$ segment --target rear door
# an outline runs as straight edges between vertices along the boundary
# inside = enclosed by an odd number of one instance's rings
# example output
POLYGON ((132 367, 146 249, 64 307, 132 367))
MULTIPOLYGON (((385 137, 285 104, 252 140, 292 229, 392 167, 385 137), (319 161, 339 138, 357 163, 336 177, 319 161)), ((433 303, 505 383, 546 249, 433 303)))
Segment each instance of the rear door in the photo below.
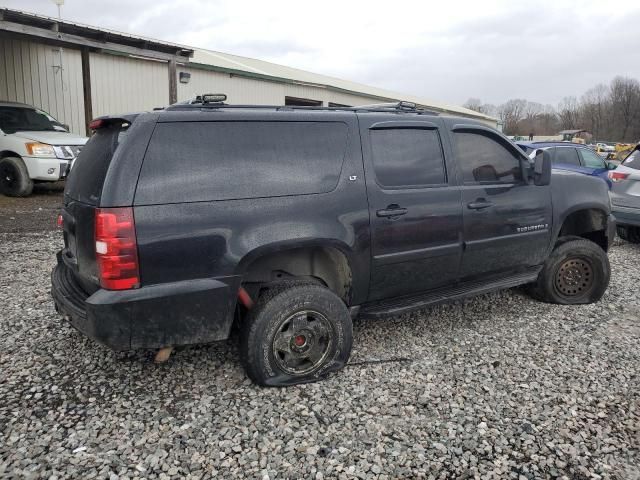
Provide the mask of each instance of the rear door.
POLYGON ((442 137, 442 122, 435 117, 400 120, 394 115, 368 113, 359 116, 370 213, 372 248, 371 279, 369 301, 424 291, 448 284, 457 280, 462 248, 461 237, 462 223, 460 187, 456 185, 449 160, 450 152, 442 137))
POLYGON ((580 158, 575 147, 571 146, 560 146, 558 147, 554 147, 551 152, 552 156, 552 162, 555 167, 563 168, 568 170, 575 171, 582 173, 590 173, 582 167, 580 158))
POLYGON ((485 127, 474 125, 451 124, 453 148, 461 174, 464 235, 464 250, 460 274, 461 280, 473 280, 489 274, 509 273, 542 263, 549 245, 552 209, 550 186, 537 186, 529 183, 525 174, 525 168, 529 165, 528 160, 515 145, 498 133, 485 127))
MULTIPOLYGON (((640 149, 636 148, 616 169, 612 171, 616 181, 612 183, 611 192, 611 199, 614 207, 623 207, 625 211, 618 213, 617 211, 615 215, 632 215, 636 222, 640 220, 640 149)), ((625 223, 629 220, 625 217, 624 221, 625 223)))
POLYGON ((587 148, 577 148, 581 161, 582 167, 591 175, 600 177, 610 185, 610 181, 608 178, 608 169, 605 160, 595 152, 587 148))

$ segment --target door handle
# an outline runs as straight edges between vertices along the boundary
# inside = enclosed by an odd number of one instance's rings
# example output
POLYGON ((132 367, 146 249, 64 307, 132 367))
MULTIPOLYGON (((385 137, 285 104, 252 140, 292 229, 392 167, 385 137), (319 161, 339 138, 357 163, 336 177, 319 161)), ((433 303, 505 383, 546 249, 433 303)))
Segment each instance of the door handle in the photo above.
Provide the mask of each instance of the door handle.
POLYGON ((469 209, 476 210, 482 210, 489 207, 493 206, 493 203, 484 199, 485 198, 480 198, 476 200, 476 201, 468 203, 467 206, 469 209))
POLYGON ((379 217, 387 217, 392 219, 405 215, 409 209, 401 207, 396 204, 392 204, 388 205, 386 209, 377 210, 375 214, 379 217))

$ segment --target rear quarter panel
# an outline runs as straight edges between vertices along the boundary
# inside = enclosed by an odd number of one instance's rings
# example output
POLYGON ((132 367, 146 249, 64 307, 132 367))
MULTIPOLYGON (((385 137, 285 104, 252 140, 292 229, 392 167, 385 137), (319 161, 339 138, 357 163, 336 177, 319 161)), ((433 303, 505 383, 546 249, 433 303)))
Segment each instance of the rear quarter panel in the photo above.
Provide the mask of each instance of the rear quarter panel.
POLYGON ((355 115, 340 118, 348 124, 348 140, 341 176, 335 189, 329 193, 260 198, 214 201, 187 202, 158 205, 135 205, 134 210, 139 251, 142 284, 147 285, 202 278, 220 278, 236 288, 247 265, 254 258, 272 251, 308 245, 331 245, 343 251, 349 261, 353 277, 352 301, 357 304, 366 298, 368 288, 370 251, 369 217, 360 144, 355 115))

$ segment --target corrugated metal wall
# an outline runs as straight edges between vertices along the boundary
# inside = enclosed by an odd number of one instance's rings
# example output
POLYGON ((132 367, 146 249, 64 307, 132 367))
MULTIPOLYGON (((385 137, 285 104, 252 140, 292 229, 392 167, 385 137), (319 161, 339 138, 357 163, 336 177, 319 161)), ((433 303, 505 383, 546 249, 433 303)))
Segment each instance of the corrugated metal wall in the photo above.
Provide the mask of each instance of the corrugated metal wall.
POLYGON ((289 96, 322 101, 325 107, 331 102, 349 105, 359 105, 375 103, 374 99, 368 97, 336 92, 317 86, 274 82, 237 76, 230 74, 183 66, 179 65, 177 71, 191 73, 189 84, 178 83, 178 101, 186 100, 203 93, 223 93, 227 95, 229 104, 260 104, 283 105, 285 100, 285 96, 289 96))
MULTIPOLYGON (((38 43, 0 37, 0 100, 18 101, 31 104, 48 112, 62 122, 70 125, 72 131, 79 134, 85 134, 84 106, 82 88, 81 54, 79 50, 62 49, 62 69, 60 69, 60 54, 58 48, 38 43)), ((167 105, 169 100, 168 63, 139 58, 92 52, 90 56, 92 103, 93 117, 112 114, 149 110, 167 105)), ((370 97, 338 92, 318 86, 276 82, 239 76, 197 68, 178 65, 178 73, 182 71, 190 73, 191 77, 189 84, 178 83, 178 100, 185 100, 202 93, 226 93, 230 104, 262 104, 283 105, 287 96, 321 101, 326 106, 331 102, 348 105, 360 105, 381 102, 370 97)))
POLYGON ((16 101, 33 105, 49 113, 59 121, 68 124, 73 132, 81 134, 85 133, 84 108, 82 85, 81 55, 78 50, 62 49, 62 68, 60 68, 60 51, 57 47, 26 41, 0 37, 0 100, 16 101))
POLYGON ((94 117, 110 114, 116 114, 148 110, 158 107, 163 107, 168 104, 169 96, 168 66, 166 62, 162 62, 116 55, 97 53, 90 53, 90 60, 92 104, 92 112, 94 117))

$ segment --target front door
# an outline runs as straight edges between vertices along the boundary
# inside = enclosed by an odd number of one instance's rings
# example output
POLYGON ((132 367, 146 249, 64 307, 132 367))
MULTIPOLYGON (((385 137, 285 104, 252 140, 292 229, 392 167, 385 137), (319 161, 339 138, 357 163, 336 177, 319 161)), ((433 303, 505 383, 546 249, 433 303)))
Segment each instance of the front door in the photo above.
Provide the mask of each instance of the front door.
POLYGON ((462 245, 461 239, 462 231, 461 192, 450 172, 449 147, 441 138, 441 120, 434 117, 413 121, 398 121, 397 116, 385 114, 369 114, 359 116, 369 204, 372 241, 372 263, 369 301, 429 290, 456 281, 461 257, 462 245))
POLYGON ((488 274, 507 274, 540 264, 544 261, 550 241, 552 218, 550 186, 537 186, 529 182, 526 173, 528 159, 507 139, 493 130, 481 126, 451 124, 453 148, 458 162, 462 185, 462 198, 464 233, 464 250, 460 274, 461 280, 483 279, 488 274))

